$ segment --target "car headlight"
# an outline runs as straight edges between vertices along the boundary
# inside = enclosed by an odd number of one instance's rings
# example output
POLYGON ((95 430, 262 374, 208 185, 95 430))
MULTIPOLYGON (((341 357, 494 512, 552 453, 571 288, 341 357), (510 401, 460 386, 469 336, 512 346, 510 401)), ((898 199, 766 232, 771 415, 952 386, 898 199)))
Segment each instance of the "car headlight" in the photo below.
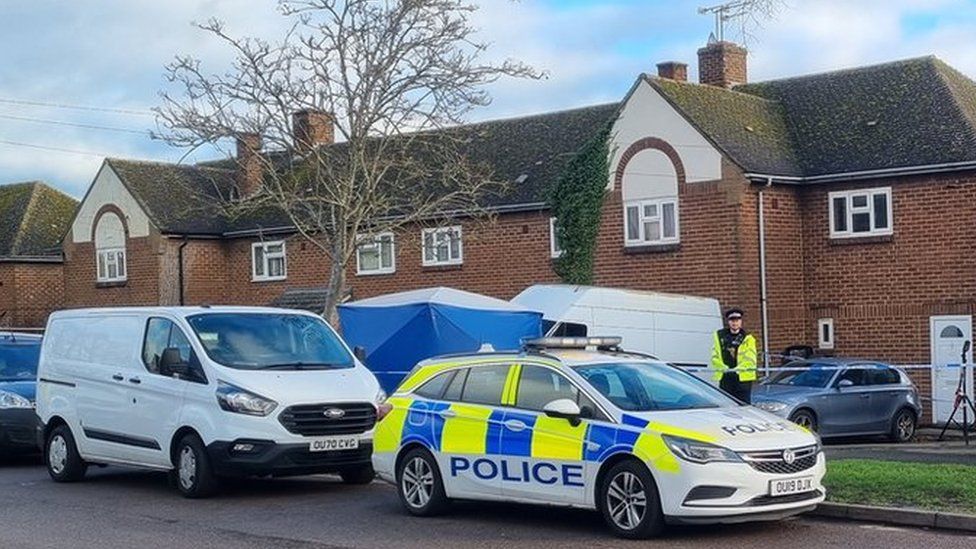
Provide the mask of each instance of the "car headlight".
POLYGON ((685 460, 697 463, 726 462, 740 462, 742 461, 738 454, 733 451, 726 448, 711 444, 675 436, 667 435, 661 435, 667 445, 675 455, 685 460))
POLYGON ((17 408, 24 409, 29 409, 34 407, 34 404, 28 399, 15 393, 4 391, 0 391, 0 409, 13 409, 17 408))
POLYGON ((230 412, 256 416, 266 416, 272 412, 277 406, 277 402, 266 398, 233 385, 219 380, 216 395, 218 403, 223 410, 230 412))
POLYGON ((392 411, 393 407, 390 403, 387 402, 387 394, 381 388, 376 395, 374 401, 374 403, 377 409, 377 421, 381 420, 385 417, 392 411))
POLYGON ((754 406, 765 411, 775 413, 783 410, 789 406, 785 403, 776 401, 762 401, 764 402, 753 403, 754 406))

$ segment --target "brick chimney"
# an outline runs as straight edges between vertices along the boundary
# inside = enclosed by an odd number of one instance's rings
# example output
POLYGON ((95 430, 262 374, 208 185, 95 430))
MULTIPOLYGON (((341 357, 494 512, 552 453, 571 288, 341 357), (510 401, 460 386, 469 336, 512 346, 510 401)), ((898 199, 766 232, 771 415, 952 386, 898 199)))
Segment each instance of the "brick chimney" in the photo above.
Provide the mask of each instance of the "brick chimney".
POLYGON ((684 63, 672 61, 657 63, 658 75, 661 78, 673 80, 681 82, 687 82, 687 73, 688 65, 684 63))
POLYGON ((334 143, 334 118, 331 114, 317 110, 307 109, 293 113, 292 120, 293 141, 295 150, 301 154, 305 153, 320 145, 329 145, 334 143))
POLYGON ((739 84, 747 83, 747 49, 734 43, 721 41, 723 42, 713 42, 698 50, 699 64, 699 82, 703 84, 729 88, 739 84))
POLYGON ((262 161, 261 156, 262 140, 260 134, 250 133, 243 133, 238 135, 236 140, 237 156, 237 172, 235 176, 235 182, 242 198, 255 194, 260 189, 262 182, 262 161))

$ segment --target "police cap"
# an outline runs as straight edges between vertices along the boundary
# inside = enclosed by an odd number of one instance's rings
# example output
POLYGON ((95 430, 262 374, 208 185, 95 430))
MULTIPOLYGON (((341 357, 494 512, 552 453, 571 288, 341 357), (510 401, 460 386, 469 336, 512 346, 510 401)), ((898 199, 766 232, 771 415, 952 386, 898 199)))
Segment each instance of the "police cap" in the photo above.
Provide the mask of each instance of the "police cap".
POLYGON ((743 311, 739 308, 729 308, 725 313, 725 317, 727 320, 736 319, 741 319, 743 316, 743 311))

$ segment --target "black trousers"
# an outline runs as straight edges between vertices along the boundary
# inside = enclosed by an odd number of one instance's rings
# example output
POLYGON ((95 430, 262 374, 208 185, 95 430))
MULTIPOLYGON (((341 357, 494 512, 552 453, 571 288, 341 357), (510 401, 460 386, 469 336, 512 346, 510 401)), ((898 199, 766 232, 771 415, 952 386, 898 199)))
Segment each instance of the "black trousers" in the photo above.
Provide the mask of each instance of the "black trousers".
POLYGON ((720 388, 740 400, 751 405, 751 396, 753 381, 740 381, 737 373, 724 373, 720 381, 720 388))

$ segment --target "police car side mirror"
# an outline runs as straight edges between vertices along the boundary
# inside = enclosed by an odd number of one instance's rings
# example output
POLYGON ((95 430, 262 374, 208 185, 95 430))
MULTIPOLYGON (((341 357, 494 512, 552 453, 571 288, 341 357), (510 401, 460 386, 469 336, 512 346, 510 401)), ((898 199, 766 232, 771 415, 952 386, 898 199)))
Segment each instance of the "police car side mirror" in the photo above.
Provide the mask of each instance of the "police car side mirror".
POLYGON ((581 418, 581 409, 574 401, 567 399, 559 399, 549 403, 543 408, 543 412, 550 417, 566 419, 574 427, 580 424, 581 418))

